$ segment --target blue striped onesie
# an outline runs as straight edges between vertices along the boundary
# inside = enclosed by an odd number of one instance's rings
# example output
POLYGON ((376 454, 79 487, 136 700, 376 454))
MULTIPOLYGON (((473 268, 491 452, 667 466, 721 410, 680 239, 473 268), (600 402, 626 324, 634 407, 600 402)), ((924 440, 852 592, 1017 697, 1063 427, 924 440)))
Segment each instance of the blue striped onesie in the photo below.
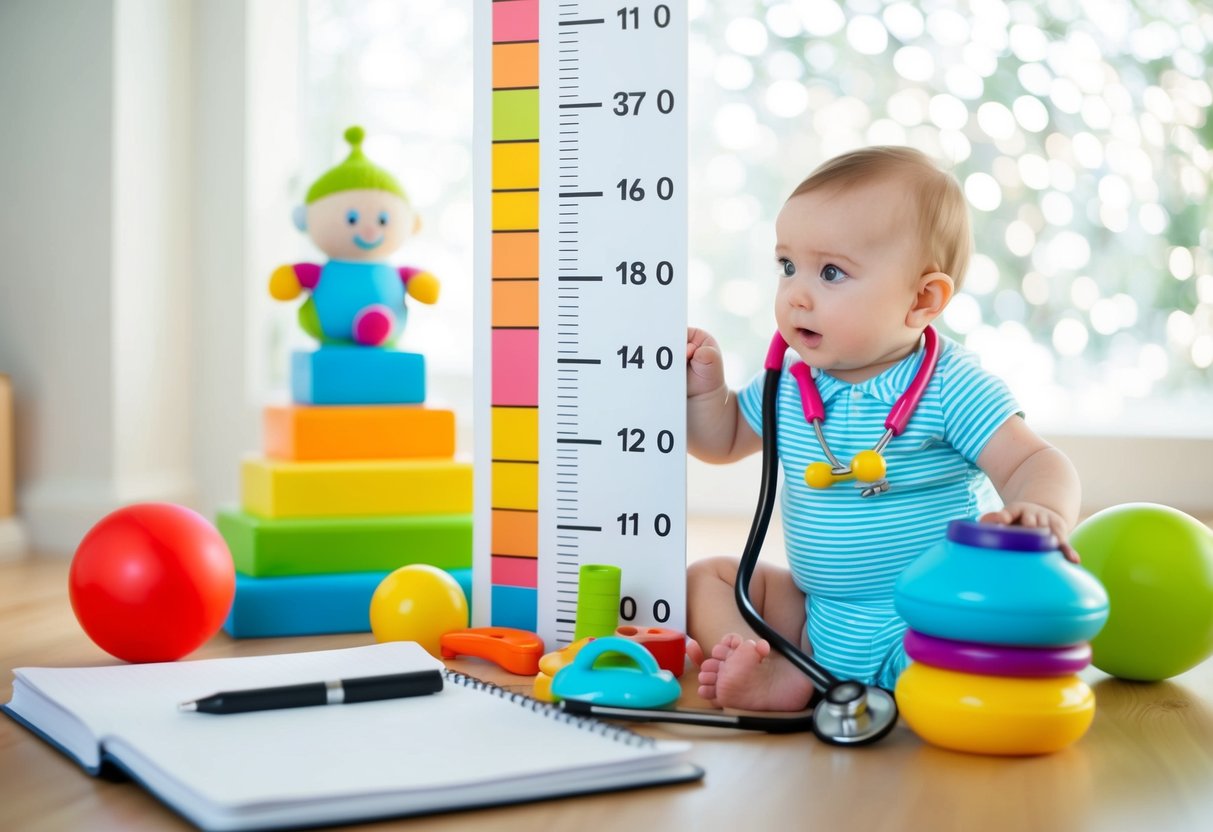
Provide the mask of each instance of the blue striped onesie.
MULTIPOLYGON (((892 439, 884 451, 890 491, 864 500, 851 480, 823 489, 810 489, 803 480, 806 466, 825 457, 803 413, 798 385, 787 369, 799 359, 788 353, 778 391, 778 451, 784 470, 781 503, 788 562, 796 585, 806 594, 807 634, 815 658, 839 678, 853 678, 891 690, 908 662, 901 644, 905 626, 893 609, 893 586, 900 572, 930 545, 944 536, 948 520, 973 517, 1001 506, 999 497, 975 461, 998 427, 1021 410, 1003 382, 981 368, 976 357, 942 335, 940 358, 924 396, 903 434, 892 439)), ((822 431, 835 455, 846 464, 860 450, 871 448, 883 433, 886 414, 914 377, 922 353, 916 351, 891 368, 859 384, 849 384, 820 371, 815 379, 827 412, 822 431)), ((763 372, 739 393, 740 410, 752 429, 760 435, 763 372)))

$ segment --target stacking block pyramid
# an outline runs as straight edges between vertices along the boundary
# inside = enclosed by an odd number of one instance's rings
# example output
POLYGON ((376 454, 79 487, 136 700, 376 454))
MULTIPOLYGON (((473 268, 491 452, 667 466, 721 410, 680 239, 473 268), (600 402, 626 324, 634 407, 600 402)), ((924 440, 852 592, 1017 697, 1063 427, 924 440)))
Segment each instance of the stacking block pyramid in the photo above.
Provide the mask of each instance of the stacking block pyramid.
POLYGON ((369 604, 375 589, 388 573, 407 564, 429 564, 450 572, 471 598, 472 526, 472 466, 455 460, 455 420, 453 411, 425 407, 425 363, 422 355, 377 348, 328 345, 292 355, 292 405, 265 408, 263 457, 244 460, 241 473, 241 508, 219 512, 218 527, 230 547, 237 572, 236 596, 224 629, 234 637, 281 636, 370 631, 369 604))
POLYGON ((946 541, 928 550, 902 573, 895 588, 895 607, 908 626, 904 645, 912 663, 897 681, 896 698, 903 717, 912 729, 930 743, 953 750, 996 755, 1050 754, 1078 740, 1093 721, 1095 695, 1077 674, 1091 662, 1090 640, 1104 624, 1108 613, 1108 598, 1098 580, 1064 560, 1053 535, 1043 530, 954 521, 949 527, 946 541))

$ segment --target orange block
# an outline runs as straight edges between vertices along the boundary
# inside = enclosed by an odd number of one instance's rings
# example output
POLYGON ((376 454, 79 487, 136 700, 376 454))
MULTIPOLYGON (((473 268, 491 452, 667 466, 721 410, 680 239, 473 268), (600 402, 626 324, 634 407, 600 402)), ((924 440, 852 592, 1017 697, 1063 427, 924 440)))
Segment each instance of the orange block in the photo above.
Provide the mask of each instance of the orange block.
POLYGON ((495 280, 492 286, 492 327, 539 327, 539 317, 538 280, 495 280))
POLYGON ((267 406, 263 412, 264 452, 271 459, 293 461, 379 460, 421 458, 452 458, 455 450, 455 418, 454 411, 402 405, 356 406, 289 406, 267 406))
POLYGON ((538 513, 534 511, 514 511, 493 509, 492 517, 491 553, 495 555, 538 557, 538 530, 537 525, 538 513))
POLYGON ((492 277, 496 278, 539 277, 539 232, 503 233, 499 232, 492 235, 492 277))

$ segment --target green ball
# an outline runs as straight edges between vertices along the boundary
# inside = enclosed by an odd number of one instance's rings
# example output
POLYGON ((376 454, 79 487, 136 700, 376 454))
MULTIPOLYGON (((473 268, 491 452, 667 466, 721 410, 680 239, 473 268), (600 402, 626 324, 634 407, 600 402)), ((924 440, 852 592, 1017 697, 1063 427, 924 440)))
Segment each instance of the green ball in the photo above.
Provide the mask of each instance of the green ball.
POLYGON ((1167 506, 1144 503, 1119 505, 1096 513, 1076 527, 1070 540, 1082 558, 1082 566, 1103 583, 1109 598, 1109 617, 1103 630, 1092 640, 1093 665, 1112 675, 1127 680, 1159 681, 1182 673, 1213 655, 1213 531, 1193 517, 1167 506))

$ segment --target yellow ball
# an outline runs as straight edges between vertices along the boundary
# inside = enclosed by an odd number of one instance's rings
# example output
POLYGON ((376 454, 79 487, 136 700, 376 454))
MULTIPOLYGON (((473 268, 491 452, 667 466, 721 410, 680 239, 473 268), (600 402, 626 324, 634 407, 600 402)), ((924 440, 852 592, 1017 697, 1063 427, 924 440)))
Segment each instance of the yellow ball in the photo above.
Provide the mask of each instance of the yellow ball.
POLYGON ((440 639, 445 633, 466 628, 469 620, 467 599, 457 581, 445 571, 429 565, 410 565, 399 568, 384 578, 372 596, 369 612, 371 629, 376 641, 416 641, 434 657, 440 657, 440 639))
POLYGON ((853 458, 851 468, 856 478, 863 482, 877 482, 885 478, 887 471, 886 463, 882 455, 874 450, 865 450, 860 452, 853 458))
POLYGON ((818 461, 812 463, 806 468, 805 475, 805 482, 811 488, 823 489, 829 487, 834 483, 835 479, 831 465, 825 462, 818 461))

